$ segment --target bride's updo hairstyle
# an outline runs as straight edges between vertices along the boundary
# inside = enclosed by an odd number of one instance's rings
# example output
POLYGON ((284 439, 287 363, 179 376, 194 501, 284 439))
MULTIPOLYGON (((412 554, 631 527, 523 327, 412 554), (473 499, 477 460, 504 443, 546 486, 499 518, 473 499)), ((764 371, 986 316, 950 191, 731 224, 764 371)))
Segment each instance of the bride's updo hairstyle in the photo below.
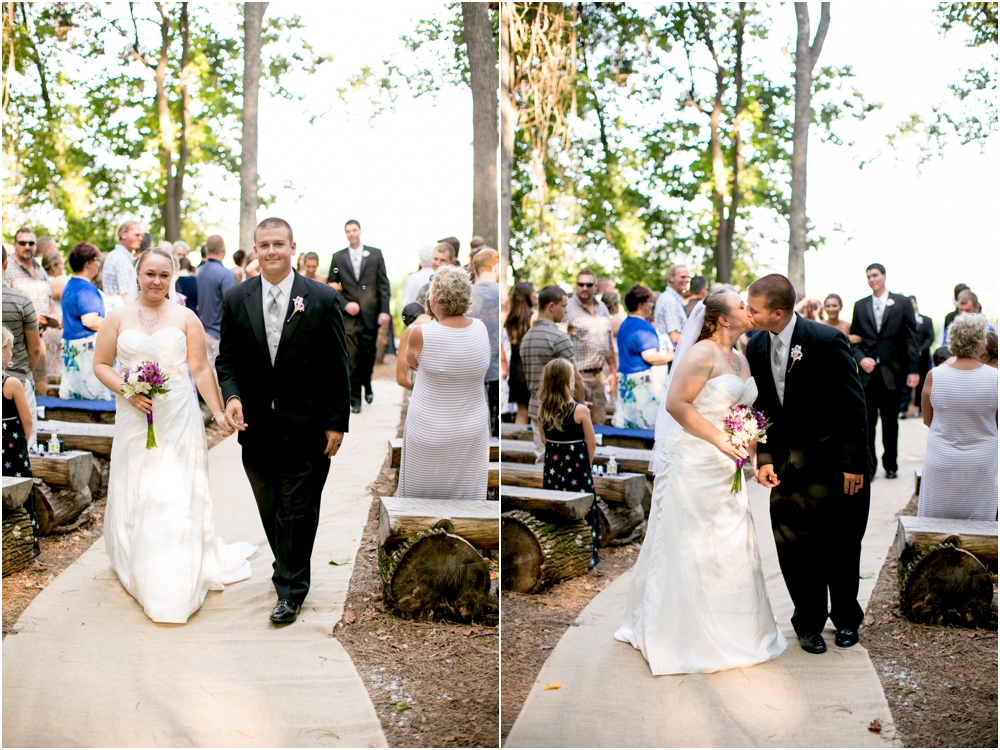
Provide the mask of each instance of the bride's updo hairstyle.
POLYGON ((719 317, 730 315, 730 308, 728 298, 730 290, 722 288, 708 295, 704 300, 705 310, 705 316, 703 326, 697 341, 699 341, 709 338, 715 333, 719 326, 719 317))
MULTIPOLYGON (((135 270, 138 277, 142 266, 149 256, 154 255, 162 256, 170 262, 172 270, 172 277, 176 277, 178 272, 178 261, 173 255, 162 248, 158 246, 152 246, 141 253, 135 265, 135 270)), ((173 284, 172 281, 168 288, 167 297, 171 296, 173 284)))

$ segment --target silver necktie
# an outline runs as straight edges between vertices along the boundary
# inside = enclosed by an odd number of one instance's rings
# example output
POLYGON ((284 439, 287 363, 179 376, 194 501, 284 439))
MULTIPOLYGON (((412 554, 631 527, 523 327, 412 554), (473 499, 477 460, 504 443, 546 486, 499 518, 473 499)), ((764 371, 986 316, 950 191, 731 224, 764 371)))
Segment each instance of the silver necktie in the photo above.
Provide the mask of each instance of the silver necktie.
POLYGON ((280 314, 278 302, 278 299, 281 293, 280 289, 276 286, 272 286, 269 292, 270 300, 268 308, 268 312, 273 326, 277 326, 278 319, 280 314))
POLYGON ((773 358, 774 363, 780 372, 782 361, 782 355, 783 343, 779 337, 774 337, 773 358))

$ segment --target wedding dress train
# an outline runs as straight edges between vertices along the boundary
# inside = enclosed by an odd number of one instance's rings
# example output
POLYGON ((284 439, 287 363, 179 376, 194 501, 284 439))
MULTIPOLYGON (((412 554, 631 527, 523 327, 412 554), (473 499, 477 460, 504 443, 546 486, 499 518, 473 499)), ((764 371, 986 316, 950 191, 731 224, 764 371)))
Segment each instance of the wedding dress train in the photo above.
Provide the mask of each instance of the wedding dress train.
MULTIPOLYGON (((777 626, 768 598, 745 483, 739 493, 730 493, 736 464, 710 443, 679 429, 661 447, 646 537, 633 571, 622 627, 614 634, 617 639, 629 643, 642 652, 653 674, 707 673, 757 664, 777 657, 787 645, 777 626)), ((704 417, 719 427, 734 404, 752 404, 758 394, 755 382, 729 374, 709 380, 693 404, 704 417)))
POLYGON ((224 590, 224 585, 251 577, 249 558, 258 548, 246 542, 225 545, 213 532, 212 505, 209 489, 207 445, 203 419, 188 373, 186 335, 178 328, 166 328, 149 335, 134 329, 121 331, 118 341, 118 365, 122 370, 145 360, 157 361, 168 378, 169 393, 154 398, 153 415, 157 448, 146 450, 147 417, 118 394, 104 533, 106 550, 113 568, 124 586, 141 605, 149 618, 157 622, 183 623, 204 604, 208 590, 224 590))

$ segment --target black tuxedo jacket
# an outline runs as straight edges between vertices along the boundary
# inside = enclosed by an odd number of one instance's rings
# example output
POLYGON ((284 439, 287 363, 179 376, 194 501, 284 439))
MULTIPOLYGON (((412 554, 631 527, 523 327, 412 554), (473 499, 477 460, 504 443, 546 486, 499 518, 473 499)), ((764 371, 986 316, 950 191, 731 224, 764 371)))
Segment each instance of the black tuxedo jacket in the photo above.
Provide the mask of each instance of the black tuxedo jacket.
POLYGON ((355 276, 348 247, 333 255, 327 282, 337 282, 342 285, 341 300, 341 308, 351 301, 359 303, 361 311, 357 317, 363 321, 365 328, 374 329, 378 327, 378 317, 380 313, 390 313, 390 288, 383 256, 379 249, 363 245, 363 254, 359 277, 355 276))
POLYGON ((932 320, 930 317, 921 315, 919 324, 917 326, 917 343, 918 351, 921 357, 930 354, 930 351, 934 344, 935 334, 932 320))
MULTIPOLYGON (((916 323, 911 301, 908 297, 890 292, 884 312, 881 330, 876 329, 872 295, 857 301, 854 306, 851 333, 862 337, 862 343, 853 346, 855 359, 859 363, 865 356, 877 360, 886 387, 891 390, 903 389, 907 374, 919 373, 919 354, 916 323)), ((866 386, 871 374, 860 370, 861 383, 866 386)))
POLYGON ((819 476, 839 472, 867 475, 869 468, 865 396, 847 338, 835 327, 807 320, 797 314, 789 351, 801 346, 801 358, 795 362, 789 354, 786 374, 784 404, 779 401, 771 368, 771 336, 765 332, 750 339, 746 354, 758 389, 758 397, 754 405, 772 421, 766 444, 758 444, 758 465, 772 464, 780 478, 790 463, 798 470, 817 471, 819 476))
POLYGON ((220 350, 216 364, 224 402, 235 396, 241 398, 247 429, 237 434, 243 446, 273 446, 287 452, 312 452, 317 446, 321 452, 326 446, 325 430, 347 432, 350 412, 348 356, 339 296, 336 290, 292 271, 295 275, 275 362, 272 367, 266 336, 260 277, 253 277, 228 289, 223 298, 220 350), (294 313, 294 300, 300 296, 306 309, 294 313))

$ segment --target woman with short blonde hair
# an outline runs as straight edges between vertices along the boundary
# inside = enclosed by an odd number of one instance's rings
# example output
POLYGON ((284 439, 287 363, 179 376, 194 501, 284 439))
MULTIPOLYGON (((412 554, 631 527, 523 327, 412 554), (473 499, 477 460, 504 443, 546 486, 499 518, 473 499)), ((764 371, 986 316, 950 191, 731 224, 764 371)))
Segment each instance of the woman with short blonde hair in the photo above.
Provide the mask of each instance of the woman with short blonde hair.
POLYGON ((432 309, 435 301, 444 316, 464 316, 471 304, 472 296, 472 284, 466 271, 460 267, 454 266, 443 266, 435 271, 431 281, 428 296, 432 309))

